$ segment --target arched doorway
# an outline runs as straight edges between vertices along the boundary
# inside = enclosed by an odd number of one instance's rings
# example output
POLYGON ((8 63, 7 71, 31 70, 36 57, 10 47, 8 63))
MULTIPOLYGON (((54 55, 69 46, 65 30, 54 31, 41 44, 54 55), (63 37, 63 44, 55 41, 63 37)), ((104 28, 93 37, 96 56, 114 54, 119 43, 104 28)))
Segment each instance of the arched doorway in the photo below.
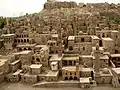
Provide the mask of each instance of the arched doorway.
POLYGON ((23 42, 23 40, 21 39, 22 44, 23 42))
POLYGON ((69 80, 73 80, 73 78, 74 77, 70 76, 69 80))
POLYGON ((78 80, 78 79, 75 75, 74 80, 78 80))
POLYGON ((26 43, 26 39, 24 39, 25 44, 26 43))
POLYGON ((18 40, 18 44, 20 42, 19 38, 18 40))
POLYGON ((105 37, 105 34, 103 32, 102 37, 105 37))
POLYGON ((92 80, 94 80, 94 74, 92 70, 91 73, 92 80))
POLYGON ((68 80, 68 77, 65 77, 65 80, 68 80))
POLYGON ((40 59, 38 58, 36 58, 36 62, 40 62, 40 59))
POLYGON ((71 50, 72 52, 73 48, 72 45, 71 47, 70 45, 69 50, 71 50))
POLYGON ((19 47, 19 51, 22 51, 21 47, 20 49, 19 47))
POLYGON ((29 39, 27 39, 27 42, 29 42, 29 39))

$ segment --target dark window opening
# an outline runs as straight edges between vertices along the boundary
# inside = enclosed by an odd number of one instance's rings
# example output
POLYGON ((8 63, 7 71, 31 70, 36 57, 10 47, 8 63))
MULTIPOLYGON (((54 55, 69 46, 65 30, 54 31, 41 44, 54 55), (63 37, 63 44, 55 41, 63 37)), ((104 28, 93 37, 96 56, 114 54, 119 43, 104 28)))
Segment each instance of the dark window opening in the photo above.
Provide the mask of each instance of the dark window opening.
POLYGON ((73 80, 72 75, 69 79, 69 80, 73 80))
POLYGON ((24 50, 27 50, 25 47, 24 50))
POLYGON ((74 80, 78 80, 76 76, 75 75, 74 80))
POLYGON ((68 80, 68 77, 65 77, 65 80, 68 80))
POLYGON ((40 59, 38 58, 35 59, 37 60, 35 61, 40 62, 40 59))
POLYGON ((72 61, 69 61, 69 65, 71 66, 72 65, 72 61))
POLYGON ((81 42, 84 42, 84 38, 81 38, 81 42))
POLYGON ((105 37, 105 34, 103 33, 102 37, 105 37))
POLYGON ((71 46, 70 45, 69 50, 73 50, 73 47, 71 46))

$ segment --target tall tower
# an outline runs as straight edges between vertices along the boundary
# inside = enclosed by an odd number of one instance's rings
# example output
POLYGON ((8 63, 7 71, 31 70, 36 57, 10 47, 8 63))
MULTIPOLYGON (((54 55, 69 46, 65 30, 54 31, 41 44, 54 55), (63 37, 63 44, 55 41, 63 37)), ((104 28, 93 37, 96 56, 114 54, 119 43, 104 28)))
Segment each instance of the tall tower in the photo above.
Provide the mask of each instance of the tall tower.
POLYGON ((58 30, 58 56, 61 57, 62 55, 62 36, 61 31, 63 28, 59 29, 58 30))
POLYGON ((96 44, 96 47, 94 52, 95 60, 95 66, 94 64, 95 68, 95 75, 96 77, 99 76, 100 63, 100 56, 101 54, 100 53, 99 44, 96 44))

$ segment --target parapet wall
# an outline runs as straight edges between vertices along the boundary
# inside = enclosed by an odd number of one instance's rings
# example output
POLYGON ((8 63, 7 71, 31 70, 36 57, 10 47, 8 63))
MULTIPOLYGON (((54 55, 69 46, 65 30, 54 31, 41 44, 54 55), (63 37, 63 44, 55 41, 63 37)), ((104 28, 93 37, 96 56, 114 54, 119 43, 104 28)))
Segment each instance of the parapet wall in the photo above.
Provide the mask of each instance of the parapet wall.
POLYGON ((58 2, 46 2, 44 5, 44 9, 54 9, 67 8, 76 8, 77 7, 77 3, 75 2, 62 2, 56 1, 58 2))

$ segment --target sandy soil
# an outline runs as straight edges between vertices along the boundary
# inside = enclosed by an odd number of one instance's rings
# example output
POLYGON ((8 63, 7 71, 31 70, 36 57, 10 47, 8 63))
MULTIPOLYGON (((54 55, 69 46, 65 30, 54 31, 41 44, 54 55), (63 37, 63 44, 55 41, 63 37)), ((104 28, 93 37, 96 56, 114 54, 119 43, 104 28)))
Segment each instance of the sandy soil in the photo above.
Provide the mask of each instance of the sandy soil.
POLYGON ((110 85, 103 85, 105 86, 101 85, 98 87, 97 87, 86 89, 76 88, 78 87, 74 88, 69 88, 71 87, 65 88, 67 87, 63 88, 65 87, 57 88, 35 88, 31 86, 33 85, 29 85, 18 83, 10 83, 4 82, 6 83, 0 84, 0 90, 120 90, 120 88, 114 88, 110 85))

